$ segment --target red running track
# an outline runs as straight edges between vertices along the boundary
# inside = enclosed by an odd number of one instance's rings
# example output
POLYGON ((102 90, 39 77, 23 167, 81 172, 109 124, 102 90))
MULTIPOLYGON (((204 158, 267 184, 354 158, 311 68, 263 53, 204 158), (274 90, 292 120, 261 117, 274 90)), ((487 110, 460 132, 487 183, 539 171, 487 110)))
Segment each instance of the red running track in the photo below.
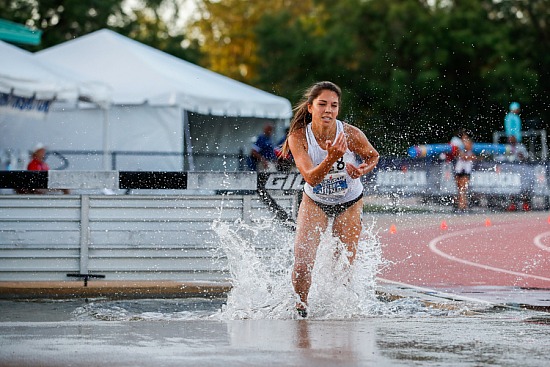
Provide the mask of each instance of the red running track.
POLYGON ((449 288, 483 286, 534 288, 550 290, 550 218, 547 213, 536 213, 453 215, 411 215, 406 218, 395 217, 398 223, 392 223, 392 218, 386 218, 382 221, 386 228, 381 228, 380 236, 384 259, 390 263, 382 269, 380 277, 389 280, 429 288, 449 288))

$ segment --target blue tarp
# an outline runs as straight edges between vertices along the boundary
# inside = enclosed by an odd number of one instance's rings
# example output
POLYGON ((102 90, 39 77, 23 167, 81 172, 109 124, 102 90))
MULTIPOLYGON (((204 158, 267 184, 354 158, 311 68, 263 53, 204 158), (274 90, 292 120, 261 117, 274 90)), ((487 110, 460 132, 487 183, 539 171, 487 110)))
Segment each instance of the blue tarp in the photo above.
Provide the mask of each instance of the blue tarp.
POLYGON ((0 19, 0 40, 2 40, 15 43, 33 45, 40 45, 41 39, 42 31, 33 29, 20 24, 3 19, 0 19))

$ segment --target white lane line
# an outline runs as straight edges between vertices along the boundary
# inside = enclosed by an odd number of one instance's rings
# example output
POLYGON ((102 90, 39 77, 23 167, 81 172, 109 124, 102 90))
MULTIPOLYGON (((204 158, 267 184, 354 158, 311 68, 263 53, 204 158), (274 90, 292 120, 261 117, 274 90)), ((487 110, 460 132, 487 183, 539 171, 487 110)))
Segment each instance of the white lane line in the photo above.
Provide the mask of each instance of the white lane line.
MULTIPOLYGON (((430 296, 436 298, 443 298, 449 300, 455 300, 460 301, 477 303, 484 304, 492 306, 497 305, 497 303, 477 298, 470 297, 461 295, 460 294, 444 292, 430 288, 423 287, 397 281, 387 279, 379 277, 377 277, 377 280, 390 284, 410 289, 416 292, 421 296, 424 294, 424 296, 430 296)), ((396 292, 398 296, 399 292, 396 292)))
POLYGON ((545 232, 538 235, 534 238, 534 245, 546 251, 550 251, 550 247, 543 245, 543 244, 541 240, 542 238, 550 236, 550 231, 546 232, 545 232))
POLYGON ((468 265, 488 270, 524 277, 532 278, 546 281, 550 281, 550 278, 522 273, 499 268, 477 263, 462 259, 456 257, 448 254, 442 251, 437 248, 437 243, 443 240, 462 235, 467 234, 471 234, 474 232, 479 232, 482 230, 486 230, 486 228, 481 228, 477 229, 470 229, 446 234, 435 238, 429 242, 429 246, 430 250, 436 254, 449 260, 468 265))

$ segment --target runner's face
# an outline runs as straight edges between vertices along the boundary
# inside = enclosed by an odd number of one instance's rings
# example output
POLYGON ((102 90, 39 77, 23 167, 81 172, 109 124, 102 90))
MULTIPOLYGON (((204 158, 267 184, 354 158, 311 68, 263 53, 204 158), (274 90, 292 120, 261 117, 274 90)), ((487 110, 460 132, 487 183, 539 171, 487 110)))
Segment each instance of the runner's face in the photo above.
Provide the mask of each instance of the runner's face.
POLYGON ((312 104, 308 105, 308 110, 312 115, 312 121, 315 123, 320 123, 324 125, 329 125, 333 123, 338 116, 339 108, 339 100, 338 96, 335 92, 328 90, 323 90, 317 98, 313 100, 312 104))

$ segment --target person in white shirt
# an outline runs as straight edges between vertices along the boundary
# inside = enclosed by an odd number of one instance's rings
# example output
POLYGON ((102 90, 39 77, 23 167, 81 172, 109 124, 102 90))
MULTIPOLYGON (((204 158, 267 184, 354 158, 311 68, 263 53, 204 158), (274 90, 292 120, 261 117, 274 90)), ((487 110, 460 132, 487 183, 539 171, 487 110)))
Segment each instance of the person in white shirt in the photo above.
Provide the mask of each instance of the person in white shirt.
POLYGON ((464 130, 459 133, 459 138, 461 139, 462 145, 458 150, 454 168, 454 174, 458 192, 457 199, 457 207, 458 211, 466 211, 468 208, 468 190, 474 162, 476 156, 473 151, 473 142, 469 134, 464 130))
POLYGON ((291 152, 297 168, 305 180, 304 191, 298 214, 294 253, 295 259, 292 277, 294 288, 300 299, 296 307, 300 316, 307 317, 307 300, 311 283, 311 275, 321 234, 328 226, 329 218, 333 218, 332 233, 346 245, 350 264, 354 261, 362 225, 361 221, 363 188, 360 177, 372 171, 378 163, 379 155, 361 130, 337 119, 341 102, 341 89, 332 82, 318 82, 308 89, 302 100, 295 109, 288 136, 283 148, 283 153, 291 152), (360 157, 361 163, 356 162, 356 156, 360 157))

